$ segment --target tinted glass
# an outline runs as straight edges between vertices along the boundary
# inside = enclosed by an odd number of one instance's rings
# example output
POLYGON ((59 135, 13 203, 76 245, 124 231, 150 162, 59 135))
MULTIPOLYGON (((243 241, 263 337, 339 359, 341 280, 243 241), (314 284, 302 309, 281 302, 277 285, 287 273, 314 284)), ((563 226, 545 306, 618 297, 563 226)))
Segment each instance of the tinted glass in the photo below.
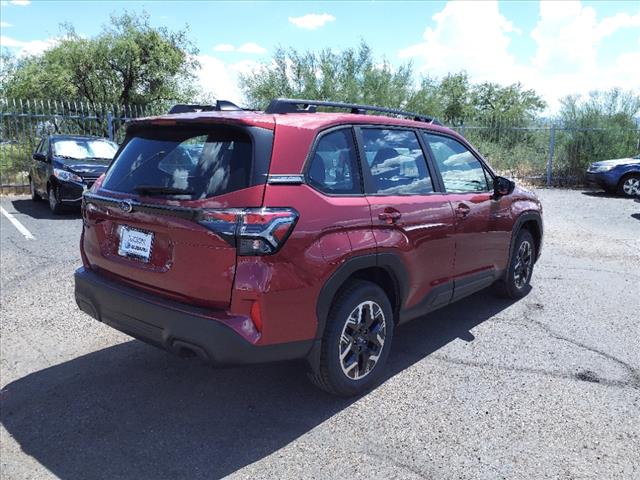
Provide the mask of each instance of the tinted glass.
MULTIPOLYGON (((206 129, 156 128, 139 131, 129 138, 108 173, 103 184, 104 188, 116 191, 130 193, 140 193, 141 187, 154 187, 157 191, 163 188, 183 191, 182 196, 192 199, 205 198, 232 192, 250 186, 251 182, 252 154, 252 145, 250 137, 241 130, 221 127, 213 127, 206 129)), ((171 197, 180 193, 172 192, 171 197)), ((156 192, 157 197, 163 195, 156 192)))
POLYGON ((424 136, 432 151, 439 169, 447 192, 455 192, 462 193, 487 191, 488 187, 483 166, 467 148, 459 142, 448 137, 441 136, 425 133, 424 136))
POLYGON ((362 167, 370 170, 371 186, 368 193, 388 195, 414 195, 425 194, 433 192, 433 184, 427 168, 423 153, 415 133, 411 131, 391 129, 362 128, 363 143, 367 165, 362 167))
POLYGON ((66 157, 76 159, 84 159, 103 160, 110 161, 116 153, 118 145, 110 141, 99 139, 82 139, 67 138, 54 140, 53 145, 53 154, 60 157, 66 157))
POLYGON ((331 132, 322 136, 317 145, 307 175, 308 183, 321 191, 332 194, 354 194, 361 193, 360 181, 357 163, 357 156, 351 128, 331 132))

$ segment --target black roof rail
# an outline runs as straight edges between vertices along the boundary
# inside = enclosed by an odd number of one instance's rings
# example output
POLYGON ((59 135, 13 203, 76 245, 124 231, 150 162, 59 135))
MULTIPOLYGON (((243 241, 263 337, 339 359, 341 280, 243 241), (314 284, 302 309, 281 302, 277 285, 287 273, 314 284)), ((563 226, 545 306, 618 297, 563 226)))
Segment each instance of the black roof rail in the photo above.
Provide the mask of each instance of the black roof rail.
POLYGON ((304 112, 311 113, 315 113, 318 107, 327 107, 345 109, 350 110, 350 113, 357 114, 365 114, 368 112, 376 112, 408 117, 416 121, 420 121, 440 125, 442 124, 435 119, 418 113, 369 105, 357 104, 338 102, 302 99, 276 98, 271 101, 265 112, 269 114, 300 113, 304 112))
POLYGON ((243 109, 230 101, 224 100, 217 100, 215 105, 180 104, 176 104, 170 109, 168 113, 171 114, 194 112, 221 111, 242 111, 243 109))

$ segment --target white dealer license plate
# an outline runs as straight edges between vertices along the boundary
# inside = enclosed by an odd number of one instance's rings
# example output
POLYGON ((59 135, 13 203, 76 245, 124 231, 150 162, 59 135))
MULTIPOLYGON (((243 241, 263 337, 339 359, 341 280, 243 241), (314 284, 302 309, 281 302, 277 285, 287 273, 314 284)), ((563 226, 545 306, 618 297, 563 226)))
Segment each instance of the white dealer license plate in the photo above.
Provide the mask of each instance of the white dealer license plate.
POLYGON ((120 226, 120 241, 118 250, 118 254, 122 256, 135 258, 146 262, 149 260, 151 252, 153 237, 153 233, 144 232, 139 230, 134 229, 124 226, 120 226))

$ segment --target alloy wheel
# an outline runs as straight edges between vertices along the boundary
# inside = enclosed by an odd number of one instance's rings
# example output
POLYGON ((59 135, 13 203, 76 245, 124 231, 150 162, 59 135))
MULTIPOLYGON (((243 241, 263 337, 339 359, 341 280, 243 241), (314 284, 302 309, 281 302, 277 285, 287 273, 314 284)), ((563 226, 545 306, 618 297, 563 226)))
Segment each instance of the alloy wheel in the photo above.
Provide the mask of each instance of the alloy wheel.
POLYGON ((626 195, 631 196, 640 194, 640 179, 635 177, 630 177, 623 182, 622 189, 626 195))
POLYGON ((517 289, 521 289, 524 287, 529 279, 532 269, 533 259, 531 242, 525 240, 521 243, 516 256, 516 263, 514 269, 514 283, 517 289))
POLYGON ((373 301, 365 301, 356 306, 347 319, 343 328, 340 340, 339 349, 340 362, 343 373, 350 379, 359 380, 367 376, 375 368, 383 349, 386 336, 386 325, 384 313, 379 304, 373 301))

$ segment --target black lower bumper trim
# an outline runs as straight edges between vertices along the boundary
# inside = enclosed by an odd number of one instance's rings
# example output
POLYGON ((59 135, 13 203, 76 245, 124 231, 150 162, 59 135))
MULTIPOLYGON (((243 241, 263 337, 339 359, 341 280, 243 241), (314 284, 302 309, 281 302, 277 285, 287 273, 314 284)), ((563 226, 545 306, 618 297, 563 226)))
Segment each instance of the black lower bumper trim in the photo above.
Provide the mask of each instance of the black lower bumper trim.
POLYGON ((258 346, 248 341, 230 327, 210 316, 206 318, 202 316, 203 309, 191 307, 139 291, 112 281, 84 268, 80 268, 75 273, 75 299, 80 309, 94 318, 138 339, 178 354, 192 353, 213 364, 237 364, 260 363, 305 358, 313 345, 313 340, 258 346))

